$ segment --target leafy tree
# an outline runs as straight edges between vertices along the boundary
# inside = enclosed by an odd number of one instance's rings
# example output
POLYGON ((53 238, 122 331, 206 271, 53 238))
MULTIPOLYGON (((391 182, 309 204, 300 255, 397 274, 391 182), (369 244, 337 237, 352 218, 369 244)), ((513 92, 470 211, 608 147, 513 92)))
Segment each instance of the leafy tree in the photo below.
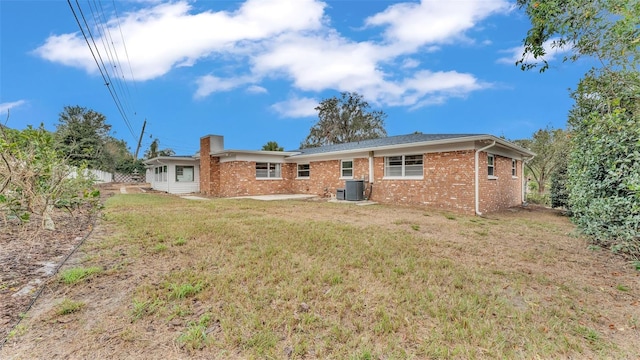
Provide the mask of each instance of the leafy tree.
POLYGON ((55 206, 71 210, 87 202, 97 206, 99 192, 92 190, 92 180, 84 176, 82 167, 73 170, 68 164, 60 152, 56 150, 53 135, 44 129, 42 125, 36 129, 29 127, 22 131, 0 128, 0 211, 7 222, 6 214, 25 223, 29 221, 34 214, 41 216, 43 228, 51 230, 55 229, 55 225, 51 215, 55 206))
MULTIPOLYGON (((640 16, 640 5, 639 1, 617 0, 518 0, 518 4, 526 11, 533 25, 524 40, 525 48, 522 61, 523 69, 530 69, 534 65, 527 65, 524 60, 528 55, 538 59, 545 56, 544 44, 553 40, 552 46, 571 46, 573 53, 566 59, 575 60, 582 57, 594 59, 597 65, 587 72, 572 95, 575 102, 569 116, 569 128, 572 134, 567 183, 569 194, 569 206, 579 228, 596 242, 617 251, 621 251, 640 257, 640 140, 640 82, 638 56, 640 49, 640 28, 637 23, 640 16)), ((548 63, 544 62, 541 71, 548 69, 548 63)))
POLYGON ((546 129, 541 129, 534 133, 531 139, 521 140, 517 140, 516 143, 529 149, 537 154, 532 160, 525 163, 527 174, 532 176, 537 185, 537 190, 539 194, 545 194, 546 187, 551 175, 555 170, 563 157, 566 157, 568 149, 568 136, 567 132, 561 129, 555 129, 547 127, 546 129))
POLYGON ((279 146, 277 142, 273 141, 269 141, 269 142, 262 146, 262 150, 265 151, 284 151, 284 148, 279 146))
POLYGON ((112 168, 111 172, 115 172, 129 174, 136 172, 140 174, 144 172, 145 168, 143 161, 138 159, 134 159, 132 154, 125 141, 117 139, 113 137, 108 137, 105 146, 106 153, 108 155, 111 162, 110 167, 112 168))
POLYGON ((524 40, 524 51, 522 59, 518 63, 525 69, 531 69, 538 65, 525 61, 529 57, 543 61, 542 71, 548 69, 549 64, 543 57, 547 54, 544 45, 550 41, 552 48, 561 48, 572 47, 572 53, 564 60, 576 60, 583 56, 595 58, 603 68, 633 71, 637 71, 637 60, 639 51, 640 29, 637 22, 640 17, 640 6, 637 1, 621 0, 517 0, 518 5, 525 10, 531 21, 532 26, 524 40))
POLYGON ((314 109, 318 111, 319 120, 310 130, 310 132, 306 139, 301 143, 300 147, 304 148, 358 141, 383 137, 387 135, 384 125, 384 121, 387 115, 382 111, 370 111, 370 105, 357 93, 342 92, 340 99, 334 97, 324 100, 314 109))
POLYGON ((56 142, 56 149, 62 152, 71 165, 81 166, 85 164, 91 168, 107 171, 112 171, 113 160, 105 147, 109 137, 111 126, 106 123, 106 117, 100 113, 78 106, 66 106, 63 111, 59 116, 59 122, 56 126, 55 138, 56 142))
POLYGON ((149 159, 160 156, 170 156, 175 155, 175 151, 169 148, 161 149, 159 149, 159 139, 155 138, 152 142, 147 150, 144 155, 145 159, 149 159))

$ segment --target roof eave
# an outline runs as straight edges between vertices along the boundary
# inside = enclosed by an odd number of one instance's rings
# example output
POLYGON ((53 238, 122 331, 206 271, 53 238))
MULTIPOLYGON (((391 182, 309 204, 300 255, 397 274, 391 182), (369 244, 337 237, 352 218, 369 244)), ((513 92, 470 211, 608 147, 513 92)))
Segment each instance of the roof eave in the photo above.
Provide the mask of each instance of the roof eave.
POLYGON ((197 160, 197 158, 193 156, 186 157, 184 156, 160 156, 152 158, 143 161, 144 164, 158 163, 162 161, 163 160, 184 160, 193 161, 197 160))
POLYGON ((492 135, 472 135, 453 138, 415 142, 382 146, 377 146, 346 150, 329 152, 323 152, 311 154, 303 154, 291 156, 297 159, 303 159, 319 157, 324 157, 328 155, 345 155, 349 154, 373 151, 380 151, 415 147, 439 145, 456 143, 478 141, 487 140, 492 141, 494 140, 504 146, 512 149, 526 156, 534 156, 534 153, 521 147, 492 135))
POLYGON ((285 157, 301 153, 300 152, 290 151, 275 151, 253 150, 236 150, 231 149, 227 150, 213 152, 210 153, 211 156, 226 156, 232 154, 241 154, 258 155, 256 154, 263 155, 281 155, 285 157))

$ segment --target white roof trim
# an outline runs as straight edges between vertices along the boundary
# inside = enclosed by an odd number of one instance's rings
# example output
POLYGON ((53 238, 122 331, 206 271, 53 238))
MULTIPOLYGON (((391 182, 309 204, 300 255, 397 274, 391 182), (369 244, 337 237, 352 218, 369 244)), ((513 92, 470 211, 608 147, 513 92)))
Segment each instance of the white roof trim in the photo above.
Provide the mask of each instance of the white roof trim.
POLYGON ((489 141, 493 141, 505 147, 527 156, 533 156, 536 154, 528 150, 517 145, 491 135, 478 135, 474 136, 467 136, 456 138, 452 138, 428 141, 406 143, 382 146, 378 146, 354 149, 339 151, 296 155, 288 160, 305 159, 320 158, 329 156, 333 157, 355 153, 361 153, 371 151, 380 151, 398 149, 411 148, 425 146, 429 146, 445 144, 460 143, 485 140, 489 141))
POLYGON ((275 151, 253 150, 222 150, 224 151, 212 152, 211 151, 210 155, 215 156, 228 156, 234 154, 258 155, 267 155, 276 156, 280 155, 285 157, 301 153, 299 152, 275 151))
POLYGON ((149 159, 143 161, 144 164, 158 163, 162 163, 162 161, 198 161, 198 159, 194 157, 190 156, 158 156, 160 157, 156 157, 149 159))

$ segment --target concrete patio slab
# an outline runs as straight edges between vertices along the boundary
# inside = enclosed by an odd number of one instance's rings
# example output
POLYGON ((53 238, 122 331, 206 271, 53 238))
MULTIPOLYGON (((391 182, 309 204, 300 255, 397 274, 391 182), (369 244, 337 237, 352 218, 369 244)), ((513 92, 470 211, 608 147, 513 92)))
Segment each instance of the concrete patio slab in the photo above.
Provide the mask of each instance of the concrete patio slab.
POLYGON ((197 196, 190 195, 186 195, 184 196, 179 196, 182 198, 192 200, 209 200, 211 199, 197 196))
POLYGON ((272 195, 246 196, 236 197, 232 197, 229 199, 250 199, 266 201, 285 200, 297 200, 308 199, 317 197, 317 195, 299 194, 274 194, 272 195))
POLYGON ((356 201, 342 200, 338 200, 334 198, 333 198, 328 202, 340 203, 357 205, 358 206, 365 206, 378 204, 377 202, 366 200, 356 201))

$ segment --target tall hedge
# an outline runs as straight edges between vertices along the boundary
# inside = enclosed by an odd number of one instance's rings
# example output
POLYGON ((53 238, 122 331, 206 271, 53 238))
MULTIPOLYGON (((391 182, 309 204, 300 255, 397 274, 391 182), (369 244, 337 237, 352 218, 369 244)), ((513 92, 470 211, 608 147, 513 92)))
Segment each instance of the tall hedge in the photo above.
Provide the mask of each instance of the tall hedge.
POLYGON ((617 252, 621 252, 640 257, 640 80, 637 72, 593 72, 582 80, 574 96, 576 103, 570 115, 569 123, 573 130, 572 141, 572 149, 568 171, 569 204, 574 216, 574 220, 578 227, 596 243, 608 247, 617 252))

